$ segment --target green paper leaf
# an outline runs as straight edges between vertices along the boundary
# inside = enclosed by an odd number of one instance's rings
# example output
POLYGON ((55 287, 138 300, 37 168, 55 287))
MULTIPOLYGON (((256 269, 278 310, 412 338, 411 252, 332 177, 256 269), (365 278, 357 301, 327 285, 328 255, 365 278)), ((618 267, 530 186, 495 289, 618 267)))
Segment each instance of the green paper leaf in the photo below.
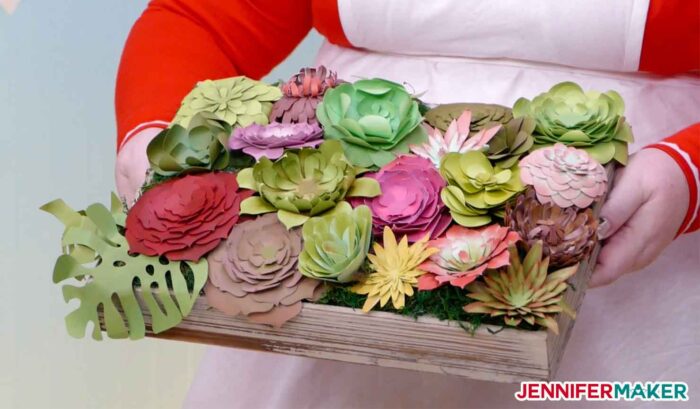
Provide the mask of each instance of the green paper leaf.
POLYGON ((253 196, 248 198, 241 202, 240 214, 252 215, 256 215, 268 213, 277 211, 277 209, 263 198, 258 196, 253 196))
POLYGON ((54 215, 66 225, 63 241, 68 245, 91 249, 95 263, 88 264, 68 252, 59 257, 54 268, 53 281, 59 283, 71 278, 78 279, 80 285, 65 284, 62 289, 66 303, 77 298, 80 302, 79 306, 66 317, 67 330, 71 336, 80 338, 84 336, 88 323, 93 325, 92 338, 101 341, 100 316, 102 312, 105 329, 109 338, 122 338, 139 339, 145 336, 145 323, 139 297, 151 317, 153 332, 159 333, 175 326, 190 312, 207 279, 207 263, 205 259, 196 263, 186 262, 170 262, 164 258, 128 254, 128 242, 120 232, 121 225, 113 215, 121 208, 113 203, 111 212, 100 204, 91 205, 85 212, 70 211, 57 200, 41 208, 54 215), (194 286, 188 289, 187 275, 194 286), (141 291, 137 296, 138 287, 141 291))
POLYGON ((289 229, 299 226, 303 224, 308 220, 309 220, 309 216, 299 214, 290 212, 285 210, 279 210, 277 213, 278 219, 289 229))
POLYGON ((370 198, 379 196, 381 193, 381 188, 379 183, 374 179, 365 177, 356 179, 350 189, 346 195, 348 197, 368 197, 370 198))
POLYGON ((257 184, 253 175, 253 168, 246 168, 239 171, 237 175, 237 182, 240 188, 248 189, 257 191, 257 184))

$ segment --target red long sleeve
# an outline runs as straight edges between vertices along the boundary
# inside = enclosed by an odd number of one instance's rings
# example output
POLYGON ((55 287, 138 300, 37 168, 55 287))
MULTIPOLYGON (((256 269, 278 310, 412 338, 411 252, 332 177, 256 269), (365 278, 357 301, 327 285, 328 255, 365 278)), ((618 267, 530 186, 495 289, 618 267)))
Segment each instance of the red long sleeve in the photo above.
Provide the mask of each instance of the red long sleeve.
POLYGON ((683 130, 667 138, 660 142, 648 146, 647 148, 655 148, 663 151, 672 157, 678 164, 682 170, 688 183, 690 200, 687 213, 677 234, 689 233, 700 229, 700 177, 699 173, 700 165, 700 122, 683 130))
POLYGON ((183 97, 202 79, 244 75, 259 79, 285 58, 308 33, 312 24, 311 0, 276 1, 266 0, 153 0, 134 26, 126 43, 118 73, 115 104, 118 127, 118 147, 130 130, 141 124, 153 121, 170 121, 176 112, 183 97))

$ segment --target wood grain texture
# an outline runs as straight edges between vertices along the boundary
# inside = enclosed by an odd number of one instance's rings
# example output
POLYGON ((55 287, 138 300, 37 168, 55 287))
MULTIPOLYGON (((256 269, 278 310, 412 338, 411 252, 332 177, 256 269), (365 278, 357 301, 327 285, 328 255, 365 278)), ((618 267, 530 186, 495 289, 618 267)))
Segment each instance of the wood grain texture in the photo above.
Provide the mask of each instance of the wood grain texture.
MULTIPOLYGON (((150 332, 150 316, 145 316, 149 337, 274 352, 306 357, 454 375, 473 379, 503 382, 550 380, 554 377, 575 322, 563 313, 556 318, 561 332, 558 336, 546 331, 530 331, 488 326, 481 326, 472 336, 454 322, 441 321, 432 317, 411 318, 385 312, 372 312, 368 314, 349 308, 305 303, 301 313, 278 330, 262 324, 251 323, 242 317, 231 317, 209 307, 201 296, 190 314, 177 327, 157 335, 150 332)), ((572 285, 565 295, 566 300, 576 312, 580 307, 601 246, 596 246, 589 260, 581 264, 575 276, 569 281, 572 285)), ((615 168, 610 164, 607 168, 610 182, 615 168)), ((600 203, 594 210, 594 215, 599 215, 600 203)))

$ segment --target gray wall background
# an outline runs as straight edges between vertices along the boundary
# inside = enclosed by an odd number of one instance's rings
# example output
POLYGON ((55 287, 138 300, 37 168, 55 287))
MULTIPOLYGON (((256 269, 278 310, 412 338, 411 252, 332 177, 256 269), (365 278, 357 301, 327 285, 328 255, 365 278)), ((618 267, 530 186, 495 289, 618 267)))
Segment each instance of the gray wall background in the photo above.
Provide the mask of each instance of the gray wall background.
MULTIPOLYGON (((63 318, 72 308, 63 302, 60 287, 51 283, 53 264, 60 251, 59 243, 62 226, 50 216, 37 210, 43 204, 60 196, 77 210, 95 202, 108 203, 110 191, 114 189, 115 123, 113 111, 114 81, 122 47, 131 26, 146 5, 147 0, 23 0, 14 15, 8 16, 0 10, 0 407, 35 408, 179 407, 193 375, 203 347, 189 344, 146 340, 137 342, 76 340, 65 333, 63 318)), ((321 41, 317 33, 312 33, 291 57, 270 74, 271 79, 286 78, 303 65, 310 64, 321 41)))

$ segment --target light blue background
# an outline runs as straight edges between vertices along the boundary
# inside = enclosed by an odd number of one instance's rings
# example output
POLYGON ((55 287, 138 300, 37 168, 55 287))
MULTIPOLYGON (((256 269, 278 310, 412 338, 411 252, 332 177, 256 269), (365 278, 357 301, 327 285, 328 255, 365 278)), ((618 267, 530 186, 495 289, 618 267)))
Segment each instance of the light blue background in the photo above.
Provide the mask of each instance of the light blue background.
MULTIPOLYGON (((98 343, 89 339, 75 340, 66 335, 62 318, 71 308, 62 301, 60 288, 50 282, 53 264, 60 251, 59 243, 62 226, 50 216, 39 211, 37 207, 59 196, 78 210, 93 202, 107 203, 113 186, 113 171, 115 151, 114 84, 120 54, 129 29, 147 3, 143 0, 23 0, 14 15, 8 16, 0 10, 0 395, 0 407, 178 407, 196 368, 203 347, 179 343, 151 341, 98 343)), ((311 63, 321 39, 313 32, 293 55, 269 76, 274 79, 286 78, 300 67, 311 63)))

